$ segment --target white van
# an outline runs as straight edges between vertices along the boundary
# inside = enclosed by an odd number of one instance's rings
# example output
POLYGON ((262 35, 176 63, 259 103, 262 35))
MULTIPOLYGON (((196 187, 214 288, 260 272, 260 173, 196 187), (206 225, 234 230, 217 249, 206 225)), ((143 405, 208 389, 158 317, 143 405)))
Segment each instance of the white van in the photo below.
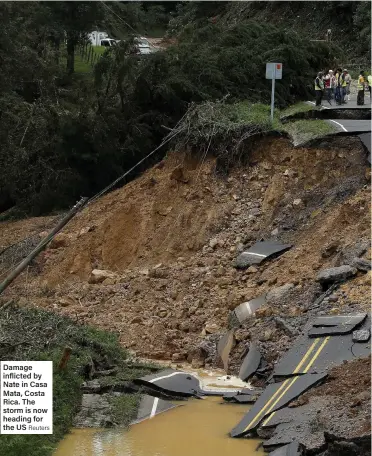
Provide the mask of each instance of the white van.
POLYGON ((150 46, 150 44, 148 40, 146 38, 142 37, 136 37, 134 41, 135 41, 137 48, 138 46, 139 54, 149 54, 153 52, 150 46))
POLYGON ((109 38, 106 38, 101 40, 101 46, 109 47, 116 46, 117 44, 117 40, 109 38))
POLYGON ((108 34, 105 32, 98 31, 94 31, 88 34, 88 39, 94 47, 95 46, 101 46, 101 41, 108 38, 108 34))

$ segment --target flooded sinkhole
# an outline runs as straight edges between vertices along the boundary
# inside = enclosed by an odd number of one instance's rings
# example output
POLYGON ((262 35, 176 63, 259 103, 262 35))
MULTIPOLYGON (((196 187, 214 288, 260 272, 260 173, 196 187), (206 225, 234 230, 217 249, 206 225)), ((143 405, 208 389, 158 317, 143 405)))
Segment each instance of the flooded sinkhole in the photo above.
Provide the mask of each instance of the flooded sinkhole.
POLYGON ((243 417, 249 409, 249 405, 222 403, 222 397, 209 397, 202 400, 194 399, 183 402, 181 406, 134 425, 127 430, 113 429, 74 429, 60 444, 53 456, 200 456, 224 456, 232 454, 236 456, 260 456, 265 454, 262 448, 256 450, 260 443, 258 439, 233 439, 227 434, 243 417))

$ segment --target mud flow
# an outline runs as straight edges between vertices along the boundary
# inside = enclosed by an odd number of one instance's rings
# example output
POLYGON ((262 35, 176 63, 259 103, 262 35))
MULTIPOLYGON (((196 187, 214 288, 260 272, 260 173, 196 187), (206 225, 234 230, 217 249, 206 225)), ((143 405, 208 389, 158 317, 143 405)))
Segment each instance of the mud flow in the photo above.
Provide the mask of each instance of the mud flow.
POLYGON ((261 441, 254 439, 233 439, 228 436, 229 430, 237 424, 248 410, 250 406, 242 405, 221 403, 222 399, 213 397, 202 400, 195 400, 180 403, 183 405, 153 418, 131 426, 128 431, 110 430, 76 429, 61 442, 54 456, 188 456, 224 456, 232 454, 236 456, 261 456, 265 454, 261 448, 256 451, 261 441))

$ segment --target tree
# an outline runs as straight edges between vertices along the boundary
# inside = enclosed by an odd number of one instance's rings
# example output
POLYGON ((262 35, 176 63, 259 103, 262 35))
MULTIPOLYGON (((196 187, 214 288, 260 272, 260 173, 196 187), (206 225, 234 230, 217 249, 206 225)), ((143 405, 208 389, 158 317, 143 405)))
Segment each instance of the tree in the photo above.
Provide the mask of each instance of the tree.
POLYGON ((67 62, 67 70, 68 74, 74 73, 74 63, 75 49, 78 44, 86 40, 87 34, 97 28, 104 18, 104 10, 101 2, 86 2, 64 1, 48 2, 46 4, 50 11, 53 24, 59 32, 59 36, 66 38, 67 62))

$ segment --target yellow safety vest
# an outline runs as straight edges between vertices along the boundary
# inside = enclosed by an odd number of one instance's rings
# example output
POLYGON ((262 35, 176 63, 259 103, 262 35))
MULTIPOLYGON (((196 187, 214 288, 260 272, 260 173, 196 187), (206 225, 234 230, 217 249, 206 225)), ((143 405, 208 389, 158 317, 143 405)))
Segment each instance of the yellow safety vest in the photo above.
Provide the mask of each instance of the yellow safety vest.
POLYGON ((346 87, 347 85, 347 83, 344 75, 343 79, 341 74, 342 86, 342 87, 346 87))
POLYGON ((372 75, 370 75, 366 78, 368 79, 368 83, 371 87, 372 85, 372 75))
POLYGON ((358 79, 357 88, 359 90, 364 90, 364 86, 365 80, 363 76, 361 74, 358 79))

